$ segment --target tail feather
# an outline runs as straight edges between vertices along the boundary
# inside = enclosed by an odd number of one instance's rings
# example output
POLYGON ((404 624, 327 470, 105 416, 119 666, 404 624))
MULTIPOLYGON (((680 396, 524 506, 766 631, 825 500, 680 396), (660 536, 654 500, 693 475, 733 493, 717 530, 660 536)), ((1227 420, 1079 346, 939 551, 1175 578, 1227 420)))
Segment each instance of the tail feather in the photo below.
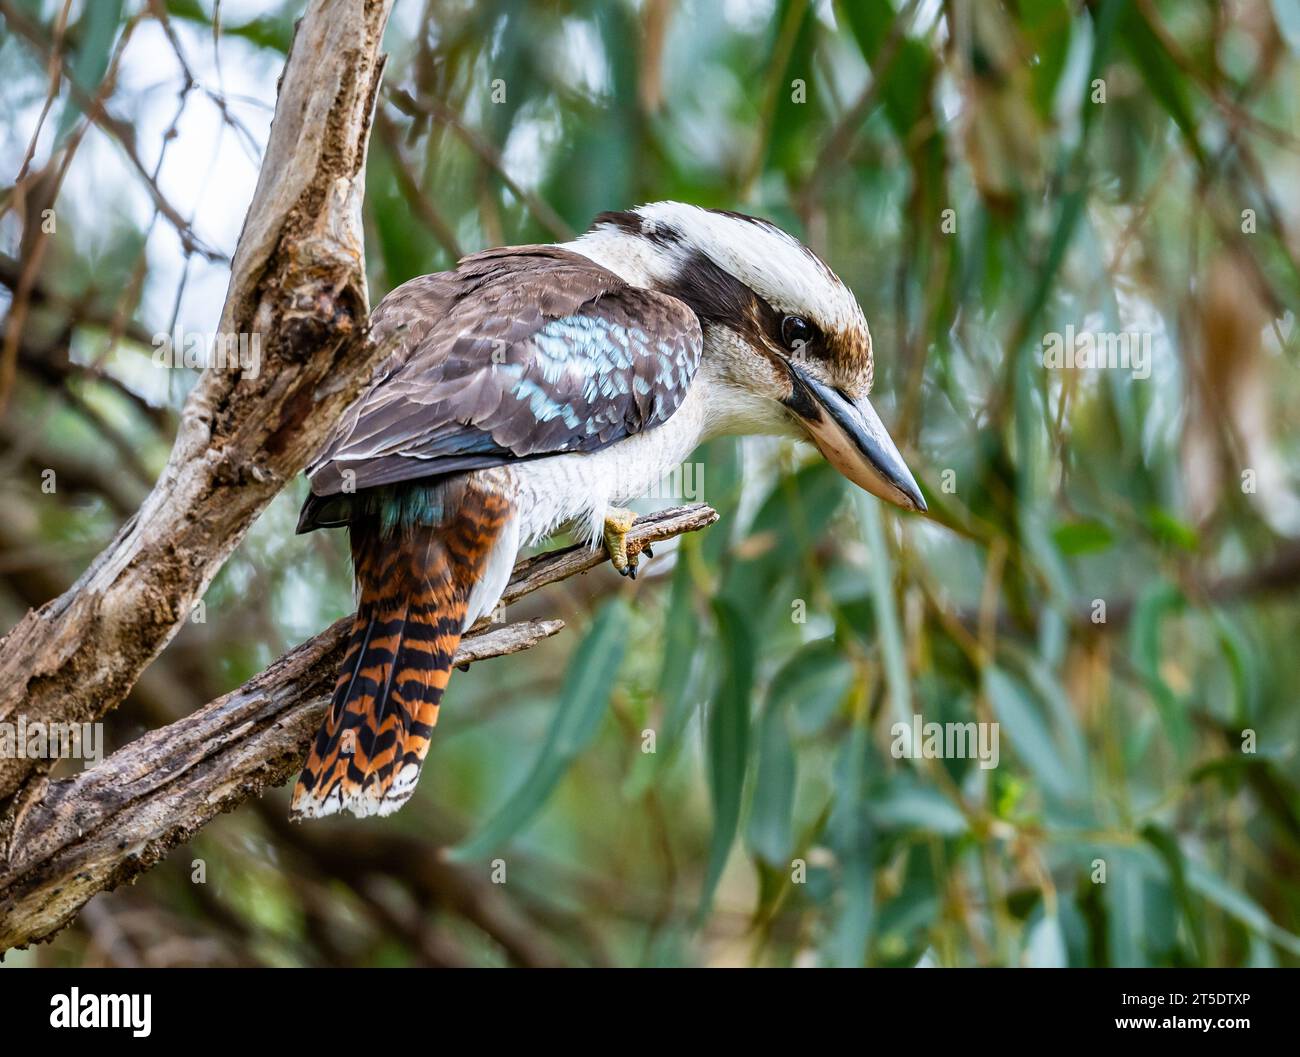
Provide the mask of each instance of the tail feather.
POLYGON ((469 598, 510 513, 508 501, 497 493, 468 488, 452 514, 435 525, 386 525, 378 514, 359 514, 351 524, 353 559, 359 591, 358 609, 328 714, 313 743, 293 795, 291 817, 319 817, 346 810, 359 817, 391 814, 412 796, 428 748, 465 620, 469 598))

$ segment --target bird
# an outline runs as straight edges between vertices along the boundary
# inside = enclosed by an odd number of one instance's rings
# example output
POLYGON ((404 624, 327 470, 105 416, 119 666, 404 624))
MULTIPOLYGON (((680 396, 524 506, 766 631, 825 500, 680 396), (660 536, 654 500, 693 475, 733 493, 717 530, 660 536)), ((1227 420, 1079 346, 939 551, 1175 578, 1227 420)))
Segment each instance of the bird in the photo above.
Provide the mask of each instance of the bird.
POLYGON ((297 820, 348 812, 358 817, 391 814, 411 798, 425 758, 461 635, 499 602, 521 549, 564 529, 606 551, 617 571, 634 579, 640 555, 629 551, 626 538, 635 516, 623 505, 653 489, 703 442, 719 435, 776 435, 809 439, 843 476, 875 496, 907 510, 927 511, 921 490, 868 398, 873 382, 873 341, 858 299, 819 256, 775 223, 741 213, 667 201, 598 214, 587 232, 568 242, 496 248, 464 256, 452 270, 413 278, 392 290, 370 313, 370 337, 389 350, 361 395, 349 406, 306 471, 311 487, 297 529, 348 528, 358 603, 332 699, 292 794, 290 813, 297 820))

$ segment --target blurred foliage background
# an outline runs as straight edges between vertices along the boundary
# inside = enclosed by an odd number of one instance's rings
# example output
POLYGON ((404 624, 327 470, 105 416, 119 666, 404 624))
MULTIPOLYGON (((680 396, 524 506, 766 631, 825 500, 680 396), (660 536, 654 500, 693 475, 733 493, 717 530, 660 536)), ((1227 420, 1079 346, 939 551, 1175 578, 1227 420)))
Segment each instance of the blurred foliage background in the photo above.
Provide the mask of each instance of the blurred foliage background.
MULTIPOLYGON (((658 554, 634 586, 603 570, 531 597, 509 616, 562 615, 570 630, 530 652, 455 675, 417 798, 393 819, 288 826, 285 789, 217 821, 132 888, 100 897, 52 945, 10 955, 5 964, 1300 965, 1300 497, 1300 381, 1294 325, 1300 278, 1300 8, 1293 0, 1205 2, 678 0, 397 0, 368 173, 367 234, 372 297, 483 246, 567 238, 600 211, 668 197, 768 216, 816 247, 859 295, 876 339, 876 402, 928 494, 930 517, 902 516, 848 486, 804 447, 763 439, 709 444, 692 462, 721 523, 658 554), (895 759, 891 725, 917 714, 929 722, 999 722, 1001 761, 895 759), (1150 339, 1151 372, 1044 369, 1043 340, 1070 327, 1150 339)), ((66 588, 137 506, 165 458, 193 372, 154 366, 153 335, 214 330, 299 3, 163 0, 0 0, 0 309, 4 309, 0 617, 4 627, 66 588)), ((352 607, 345 544, 339 533, 294 537, 299 481, 257 523, 189 623, 108 724, 115 746, 237 685, 352 607)))

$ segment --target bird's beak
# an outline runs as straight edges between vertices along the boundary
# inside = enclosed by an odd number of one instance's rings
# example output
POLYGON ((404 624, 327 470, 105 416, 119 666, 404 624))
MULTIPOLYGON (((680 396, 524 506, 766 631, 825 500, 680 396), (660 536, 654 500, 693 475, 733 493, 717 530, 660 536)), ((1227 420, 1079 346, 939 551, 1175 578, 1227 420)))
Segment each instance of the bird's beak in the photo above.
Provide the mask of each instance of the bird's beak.
POLYGON ((924 512, 927 507, 918 486, 876 412, 867 400, 851 401, 837 390, 822 383, 793 363, 786 361, 792 381, 792 394, 784 403, 801 421, 811 438, 828 462, 853 483, 880 498, 904 508, 924 512))

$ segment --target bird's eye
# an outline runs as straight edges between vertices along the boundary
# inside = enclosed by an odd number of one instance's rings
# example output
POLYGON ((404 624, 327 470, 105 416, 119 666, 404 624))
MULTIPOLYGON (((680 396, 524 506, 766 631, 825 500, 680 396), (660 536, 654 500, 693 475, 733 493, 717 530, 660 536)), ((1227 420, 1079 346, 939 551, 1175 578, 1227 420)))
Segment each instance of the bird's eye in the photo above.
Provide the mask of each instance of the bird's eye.
POLYGON ((782 340, 787 349, 797 352, 805 348, 814 338, 814 328, 806 319, 793 315, 788 315, 783 318, 781 325, 781 334, 782 340))

